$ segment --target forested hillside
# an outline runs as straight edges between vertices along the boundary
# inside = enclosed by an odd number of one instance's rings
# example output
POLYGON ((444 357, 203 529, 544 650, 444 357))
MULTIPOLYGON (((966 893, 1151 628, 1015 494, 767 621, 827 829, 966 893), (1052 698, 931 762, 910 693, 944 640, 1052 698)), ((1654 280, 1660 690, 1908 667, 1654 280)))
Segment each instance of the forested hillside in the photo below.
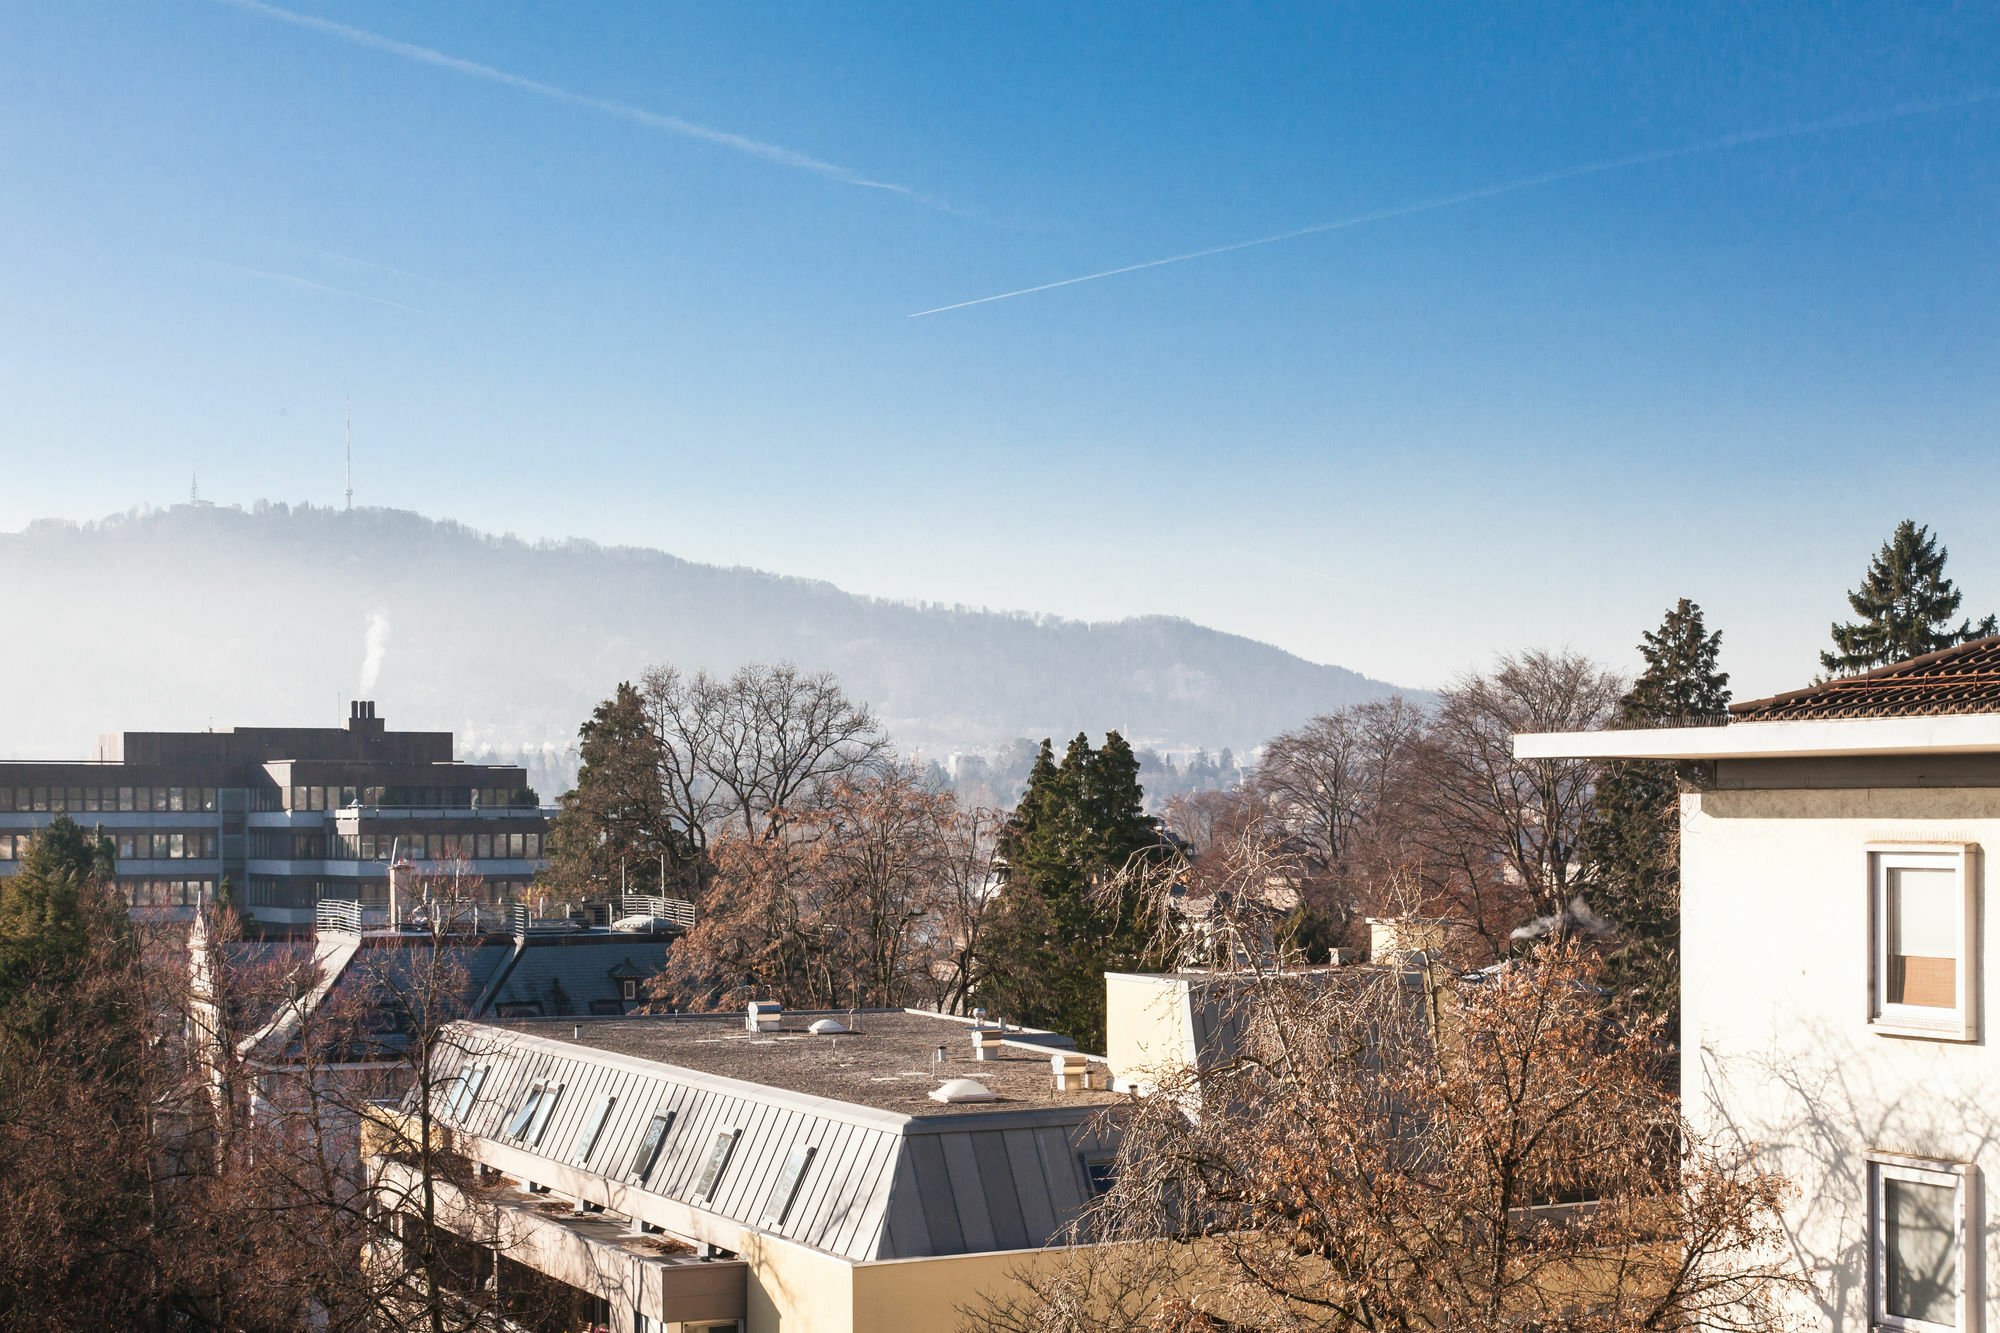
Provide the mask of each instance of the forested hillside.
POLYGON ((954 750, 996 750, 1012 739, 1121 728, 1140 745, 1247 750, 1311 714, 1391 692, 1391 687, 1339 667, 1314 664, 1267 645, 1162 616, 1099 624, 865 598, 820 582, 689 562, 655 550, 601 547, 586 541, 535 545, 403 511, 257 505, 253 510, 188 504, 80 525, 49 521, 0 537, 0 581, 7 588, 10 651, 0 656, 0 689, 10 701, 0 755, 65 758, 87 751, 99 731, 341 721, 345 697, 374 697, 391 726, 453 729, 464 752, 564 749, 591 705, 655 660, 725 671, 746 660, 785 660, 837 672, 850 692, 873 706, 899 747, 940 757, 954 750))

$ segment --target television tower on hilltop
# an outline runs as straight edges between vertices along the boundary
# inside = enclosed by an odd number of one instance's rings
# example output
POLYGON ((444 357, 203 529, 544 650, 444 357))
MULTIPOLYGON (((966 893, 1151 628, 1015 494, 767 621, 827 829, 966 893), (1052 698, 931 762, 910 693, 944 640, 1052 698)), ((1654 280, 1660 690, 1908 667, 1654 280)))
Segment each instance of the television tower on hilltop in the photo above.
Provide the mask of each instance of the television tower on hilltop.
POLYGON ((345 493, 346 509, 351 511, 353 494, 352 483, 351 417, 351 395, 346 400, 346 486, 345 493))

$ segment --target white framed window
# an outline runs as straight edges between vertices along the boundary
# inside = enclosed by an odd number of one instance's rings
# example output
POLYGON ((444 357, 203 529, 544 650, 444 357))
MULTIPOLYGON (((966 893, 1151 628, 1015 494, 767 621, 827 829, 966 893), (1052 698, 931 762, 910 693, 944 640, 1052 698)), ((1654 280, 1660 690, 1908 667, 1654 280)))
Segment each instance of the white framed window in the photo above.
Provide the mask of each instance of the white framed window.
POLYGON ((1873 1152, 1868 1154, 1870 1197, 1870 1295, 1873 1326, 1916 1333, 1977 1333, 1983 1302, 1978 1246, 1967 1241, 1979 1235, 1977 1168, 1969 1164, 1873 1152))
POLYGON ((1979 972, 1976 881, 1977 847, 1960 844, 1880 845, 1869 848, 1871 961, 1869 1023, 1880 1031, 1958 1040, 1977 1039, 1976 979, 1979 972))

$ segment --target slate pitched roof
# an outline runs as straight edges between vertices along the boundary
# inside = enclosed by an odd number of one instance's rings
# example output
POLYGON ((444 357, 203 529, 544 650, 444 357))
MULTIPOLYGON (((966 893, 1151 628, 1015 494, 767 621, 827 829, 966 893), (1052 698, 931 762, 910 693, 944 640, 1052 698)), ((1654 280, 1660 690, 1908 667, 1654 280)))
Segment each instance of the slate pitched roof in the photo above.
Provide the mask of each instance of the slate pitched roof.
POLYGON ((621 981, 642 979, 658 974, 664 967, 674 936, 592 935, 530 939, 515 951, 512 963, 489 992, 474 1016, 493 1014, 506 1017, 556 1017, 624 1013, 621 981))
POLYGON ((1732 722, 1929 716, 2000 712, 2000 635, 1970 642, 1851 677, 1845 677, 1766 698, 1731 705, 1732 722))

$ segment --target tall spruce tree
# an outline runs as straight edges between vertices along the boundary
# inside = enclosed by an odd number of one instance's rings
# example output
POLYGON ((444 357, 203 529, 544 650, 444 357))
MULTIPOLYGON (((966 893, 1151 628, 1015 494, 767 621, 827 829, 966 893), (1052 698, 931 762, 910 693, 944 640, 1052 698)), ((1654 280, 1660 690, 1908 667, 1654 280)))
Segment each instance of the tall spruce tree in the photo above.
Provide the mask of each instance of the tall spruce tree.
POLYGON ((1123 737, 1113 731, 1096 750, 1082 733, 1073 740, 1059 765, 1045 739, 1019 804, 1000 835, 1001 889, 1000 913, 980 968, 977 997, 993 1015, 1065 1033, 1090 1049, 1103 1049, 1105 1018, 1104 971, 1137 968, 1144 960, 1151 923, 1144 918, 1140 894, 1121 888, 1121 875, 1164 851, 1156 822, 1144 814, 1137 758, 1123 737))
POLYGON ((1905 518, 1870 563, 1860 587, 1847 595, 1858 620, 1830 626, 1835 650, 1819 655, 1823 669, 1831 675, 1851 675, 1999 633, 2000 620, 1990 614, 1975 624, 1967 617, 1955 628, 1949 623, 1961 606, 1962 594, 1943 573, 1948 552, 1925 527, 1905 518))
POLYGON ((674 825, 660 777, 660 743, 639 692, 629 683, 620 683, 613 697, 598 705, 580 729, 580 765, 576 787, 559 798, 559 812, 551 822, 547 842, 550 864, 546 876, 551 886, 562 892, 603 894, 620 892, 681 894, 696 879, 687 840, 674 825), (661 886, 661 856, 665 854, 667 885, 661 886))
POLYGON ((77 984, 105 940, 129 941, 131 933, 125 908, 110 889, 114 864, 109 840, 100 833, 91 833, 63 814, 33 837, 16 874, 0 882, 0 1011, 31 991, 45 999, 77 984))
MULTIPOLYGON (((1630 761, 1607 764, 1596 786, 1593 814, 1584 831, 1583 846, 1594 883, 1594 908, 1617 923, 1616 943, 1606 971, 1606 981, 1640 1012, 1661 1019, 1670 1034, 1677 1035, 1679 1006, 1679 795, 1683 779, 1693 777, 1671 762, 1630 761)), ((1639 648, 1646 666, 1619 704, 1619 720, 1629 727, 1724 715, 1730 698, 1728 675, 1717 668, 1721 633, 1707 631, 1700 606, 1684 598, 1667 612, 1658 631, 1643 633, 1639 648)))

